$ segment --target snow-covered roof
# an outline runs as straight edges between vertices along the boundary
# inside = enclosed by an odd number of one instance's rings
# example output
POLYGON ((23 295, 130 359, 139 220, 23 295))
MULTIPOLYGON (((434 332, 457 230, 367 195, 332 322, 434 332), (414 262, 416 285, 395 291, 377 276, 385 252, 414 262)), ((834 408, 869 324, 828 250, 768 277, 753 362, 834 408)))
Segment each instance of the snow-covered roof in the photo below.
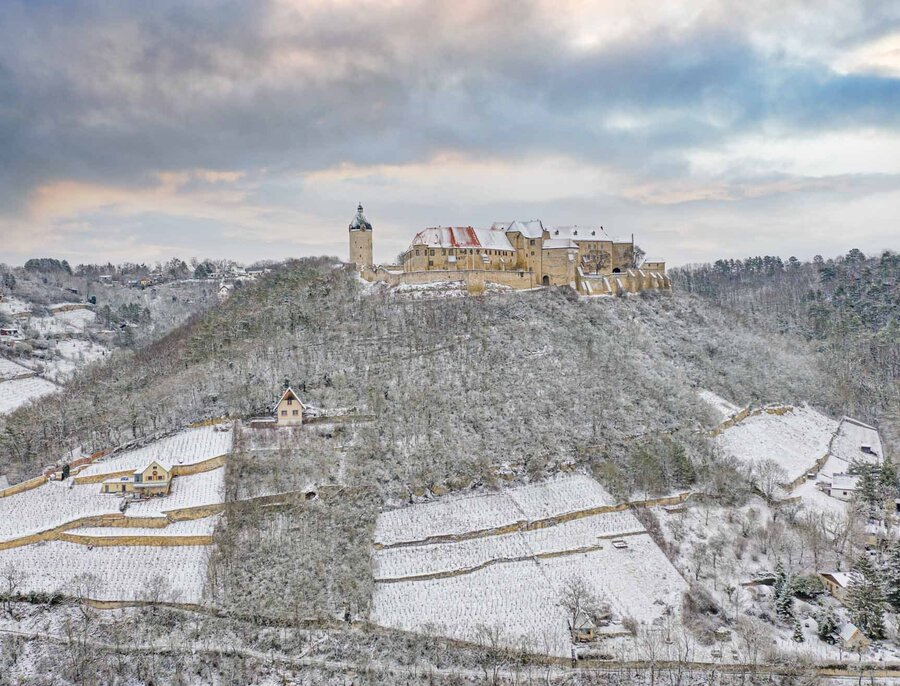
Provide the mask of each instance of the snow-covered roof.
POLYGON ((839 634, 840 639, 845 642, 851 639, 859 630, 854 624, 848 622, 840 629, 839 634))
POLYGON ((302 409, 306 407, 302 401, 296 393, 291 387, 288 387, 276 403, 273 409, 277 409, 278 405, 287 397, 290 396, 297 400, 302 409))
POLYGON ((830 454, 848 462, 878 463, 882 459, 883 453, 881 440, 877 429, 852 418, 844 416, 841 421, 837 432, 831 442, 830 449, 830 454), (865 445, 866 451, 862 450, 865 445))
POLYGON ((540 219, 535 220, 519 221, 513 221, 506 229, 507 232, 518 232, 527 238, 538 238, 542 237, 544 228, 540 219))
POLYGON ((839 572, 836 571, 832 572, 822 572, 821 576, 828 578, 843 588, 848 588, 853 579, 853 574, 849 572, 839 572))
POLYGON ((833 474, 831 488, 834 490, 856 490, 858 486, 859 478, 857 475, 843 474, 833 474))
POLYGON ((441 248, 481 248, 497 250, 514 251, 504 231, 500 230, 465 227, 431 227, 419 232, 413 239, 412 245, 441 248))
POLYGON ((543 242, 542 247, 544 249, 578 249, 578 245, 574 241, 567 239, 548 239, 543 242))
POLYGON ((559 226, 549 229, 551 238, 568 239, 579 241, 593 241, 612 242, 615 240, 606 233, 602 227, 596 226, 582 226, 574 225, 572 226, 559 226))
POLYGON ((372 231, 372 226, 365 216, 361 202, 358 206, 357 212, 349 226, 349 230, 365 230, 372 231))

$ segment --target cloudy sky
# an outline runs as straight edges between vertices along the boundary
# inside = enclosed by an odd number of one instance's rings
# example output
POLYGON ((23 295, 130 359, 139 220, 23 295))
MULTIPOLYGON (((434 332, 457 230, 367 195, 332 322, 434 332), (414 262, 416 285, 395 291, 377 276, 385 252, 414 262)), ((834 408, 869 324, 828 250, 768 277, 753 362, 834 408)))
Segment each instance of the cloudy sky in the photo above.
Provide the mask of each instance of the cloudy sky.
POLYGON ((44 254, 78 262, 164 260, 174 255, 252 260, 316 254, 346 255, 346 229, 360 200, 375 228, 376 260, 390 260, 426 225, 487 225, 494 221, 539 218, 550 224, 601 224, 614 236, 634 235, 647 252, 676 264, 758 254, 832 256, 851 249, 900 249, 900 3, 846 0, 723 2, 528 0, 381 1, 305 0, 105 2, 3 0, 0 4, 0 261, 15 264, 44 254))

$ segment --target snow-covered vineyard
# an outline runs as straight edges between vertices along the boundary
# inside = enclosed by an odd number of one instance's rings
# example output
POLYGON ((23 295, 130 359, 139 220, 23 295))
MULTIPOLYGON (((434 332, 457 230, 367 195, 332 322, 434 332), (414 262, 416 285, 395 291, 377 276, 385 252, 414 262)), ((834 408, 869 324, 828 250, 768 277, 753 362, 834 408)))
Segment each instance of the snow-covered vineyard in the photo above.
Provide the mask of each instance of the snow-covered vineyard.
MULTIPOLYGON (((98 481, 79 482, 75 475, 64 481, 51 480, 29 490, 0 498, 0 548, 0 568, 16 576, 20 593, 39 592, 78 595, 101 601, 164 601, 186 603, 200 603, 204 583, 210 542, 225 499, 225 467, 213 463, 208 470, 173 478, 169 495, 133 500, 102 492, 98 481)), ((195 465, 229 453, 232 446, 232 432, 212 426, 187 430, 95 463, 81 473, 100 478, 111 474, 144 469, 152 460, 171 460, 174 465, 195 465)))
POLYGON ((376 587, 372 620, 386 626, 443 635, 462 640, 484 641, 483 628, 499 629, 503 644, 516 647, 525 641, 533 650, 566 656, 572 646, 566 614, 558 602, 565 585, 576 579, 583 580, 593 594, 611 605, 614 621, 602 630, 614 635, 623 633, 622 622, 629 618, 648 625, 678 614, 686 583, 630 511, 601 512, 612 505, 612 498, 592 479, 579 475, 487 495, 450 499, 382 513, 376 525, 374 563, 376 587))
POLYGON ((115 454, 108 458, 90 465, 77 474, 79 479, 113 474, 143 468, 150 459, 162 460, 172 466, 196 464, 229 453, 232 447, 232 432, 218 430, 218 426, 207 426, 186 430, 139 448, 115 454))
POLYGON ((9 414, 27 403, 58 391, 59 387, 55 384, 43 378, 33 376, 25 378, 17 378, 0 381, 0 415, 9 414))

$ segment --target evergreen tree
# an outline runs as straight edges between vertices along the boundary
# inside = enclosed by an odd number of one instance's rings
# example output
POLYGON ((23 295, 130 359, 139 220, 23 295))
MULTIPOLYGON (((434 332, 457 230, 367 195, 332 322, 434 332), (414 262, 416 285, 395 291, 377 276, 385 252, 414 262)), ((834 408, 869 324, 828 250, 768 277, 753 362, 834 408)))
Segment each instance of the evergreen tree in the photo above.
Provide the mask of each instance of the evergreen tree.
POLYGON ((792 640, 798 643, 801 643, 805 641, 801 625, 799 621, 795 621, 793 635, 792 640))
POLYGON ((888 556, 885 562, 882 575, 886 601, 895 609, 893 610, 900 612, 900 546, 894 546, 888 556))
POLYGON ((793 600, 792 595, 792 590, 793 584, 784 569, 783 565, 779 562, 776 567, 775 575, 775 581, 773 587, 773 601, 776 614, 783 619, 787 619, 793 616, 792 609, 793 600))
POLYGON ((884 619, 885 599, 879 575, 867 556, 863 555, 858 559, 854 568, 855 573, 848 589, 846 604, 851 621, 870 639, 877 640, 885 637, 885 626, 884 619))
POLYGON ((831 606, 826 606, 823 611, 816 616, 817 626, 817 634, 820 639, 824 641, 833 642, 834 636, 838 629, 839 619, 831 606))

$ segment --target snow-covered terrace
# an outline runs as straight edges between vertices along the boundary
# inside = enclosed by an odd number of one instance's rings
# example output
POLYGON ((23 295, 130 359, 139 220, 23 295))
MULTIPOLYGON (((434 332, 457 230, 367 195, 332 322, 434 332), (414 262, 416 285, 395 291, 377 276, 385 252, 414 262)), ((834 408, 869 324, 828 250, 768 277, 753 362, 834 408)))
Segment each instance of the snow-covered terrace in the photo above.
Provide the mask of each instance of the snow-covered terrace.
POLYGON ((789 483, 802 476, 827 454, 831 439, 838 427, 838 422, 807 407, 793 407, 782 414, 764 412, 749 417, 722 432, 715 439, 720 449, 748 465, 771 459, 783 467, 789 483))
POLYGON ((232 447, 232 431, 217 431, 213 425, 186 430, 139 448, 115 454, 110 458, 94 463, 78 473, 78 478, 134 470, 145 467, 152 459, 161 460, 174 466, 194 464, 229 453, 232 447))

